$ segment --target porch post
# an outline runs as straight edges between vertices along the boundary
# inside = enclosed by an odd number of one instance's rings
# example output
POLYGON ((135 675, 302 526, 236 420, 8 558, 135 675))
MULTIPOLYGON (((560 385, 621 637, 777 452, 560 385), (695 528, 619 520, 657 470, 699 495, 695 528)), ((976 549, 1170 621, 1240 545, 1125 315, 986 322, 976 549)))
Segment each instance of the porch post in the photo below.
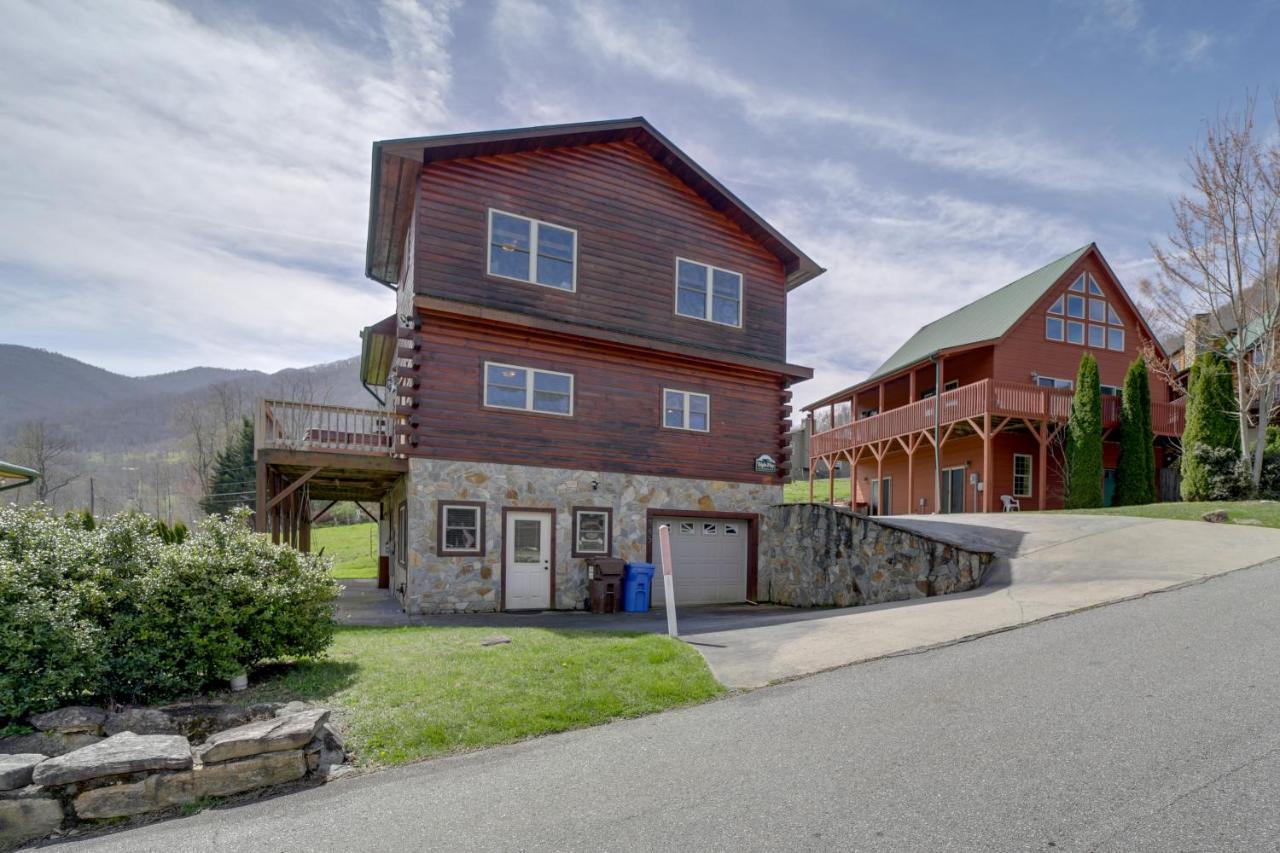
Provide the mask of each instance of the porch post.
POLYGON ((848 454, 850 468, 849 471, 849 478, 850 493, 849 506, 852 511, 856 501, 856 478, 857 468, 853 451, 851 449, 848 454))
POLYGON ((828 492, 829 490, 828 501, 829 505, 834 505, 834 493, 835 471, 836 456, 832 456, 827 462, 828 470, 828 492))
POLYGON ((992 470, 992 451, 991 416, 989 406, 983 417, 983 489, 982 510, 985 514, 991 512, 992 494, 991 474, 992 470))
POLYGON ((815 460, 812 452, 815 422, 814 412, 810 411, 807 416, 807 424, 806 459, 808 468, 809 500, 810 504, 814 502, 814 478, 815 460))
MULTIPOLYGON (((908 458, 908 463, 907 470, 908 474, 907 481, 907 514, 914 514, 913 469, 914 453, 916 446, 913 436, 913 441, 908 444, 907 454, 908 458)), ((914 370, 912 376, 912 395, 914 398, 914 370)))
POLYGON ((1042 511, 1046 508, 1047 480, 1047 456, 1048 424, 1046 419, 1040 423, 1038 431, 1039 449, 1038 469, 1036 473, 1038 480, 1037 495, 1038 493, 1037 508, 1042 511))
POLYGON ((254 528, 256 532, 264 532, 268 529, 267 496, 267 476, 265 460, 258 458, 255 463, 255 501, 254 528))
MULTIPOLYGON (((877 487, 877 495, 878 505, 876 514, 881 516, 889 514, 886 510, 885 503, 885 496, 883 486, 883 473, 882 468, 883 458, 885 454, 885 445, 878 448, 880 451, 876 456, 877 465, 876 470, 878 484, 877 487)), ((883 399, 883 384, 881 387, 881 399, 883 399)))
POLYGON ((908 403, 912 403, 916 401, 916 370, 914 367, 909 374, 909 398, 908 403))

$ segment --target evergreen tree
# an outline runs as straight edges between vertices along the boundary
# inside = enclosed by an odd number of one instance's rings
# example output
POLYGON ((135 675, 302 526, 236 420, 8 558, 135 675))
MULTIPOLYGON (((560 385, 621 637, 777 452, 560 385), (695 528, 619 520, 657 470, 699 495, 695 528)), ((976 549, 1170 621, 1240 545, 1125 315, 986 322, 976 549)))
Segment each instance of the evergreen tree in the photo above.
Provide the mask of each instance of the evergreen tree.
POLYGON ((1204 353, 1197 358, 1190 371, 1185 427, 1182 437, 1181 494, 1184 501, 1207 501, 1210 487, 1209 473, 1193 451, 1199 445, 1216 448, 1238 448, 1238 410, 1231 373, 1220 357, 1212 353, 1204 353))
POLYGON ((1116 487, 1113 501, 1114 505, 1138 505, 1152 503, 1155 499, 1155 468, 1154 439, 1151 418, 1151 396, 1145 360, 1140 356, 1130 365, 1124 381, 1120 412, 1120 454, 1116 474, 1116 487))
POLYGON ((1099 507, 1103 504, 1102 480, 1103 476, 1101 390, 1097 361, 1087 352, 1081 359, 1076 381, 1071 411, 1067 425, 1066 448, 1067 475, 1065 505, 1067 509, 1099 507))
POLYGON ((208 494, 200 501, 201 508, 208 514, 224 514, 239 506, 253 506, 255 498, 254 426, 251 419, 244 417, 241 431, 231 439, 226 448, 219 453, 215 460, 208 494))

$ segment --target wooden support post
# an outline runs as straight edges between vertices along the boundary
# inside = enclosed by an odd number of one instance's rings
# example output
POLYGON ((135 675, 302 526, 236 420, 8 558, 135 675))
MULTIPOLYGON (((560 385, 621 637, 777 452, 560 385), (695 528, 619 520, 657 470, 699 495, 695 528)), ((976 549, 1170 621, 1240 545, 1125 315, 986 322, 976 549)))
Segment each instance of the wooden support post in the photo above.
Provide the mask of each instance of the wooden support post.
POLYGON ((1040 511, 1046 509, 1046 501, 1048 472, 1047 466, 1048 423, 1047 420, 1040 422, 1038 433, 1039 445, 1038 470, 1034 473, 1038 480, 1038 487, 1037 492, 1038 496, 1037 507, 1040 511))
POLYGON ((992 467, 992 442, 993 438, 991 426, 991 415, 989 410, 983 414, 983 447, 982 512, 987 513, 991 512, 992 496, 992 485, 991 481, 992 467))
POLYGON ((917 394, 916 385, 916 370, 913 368, 910 373, 909 378, 909 398, 908 403, 912 403, 916 401, 917 394))
MULTIPOLYGON (((913 483, 914 475, 914 452, 917 446, 916 437, 913 435, 912 440, 907 449, 907 513, 911 514, 915 512, 913 483)), ((912 375, 912 384, 914 392, 914 378, 915 374, 913 370, 912 375)))
POLYGON ((849 450, 849 484, 850 490, 849 495, 849 508, 853 511, 856 501, 856 481, 857 467, 853 450, 849 450))
POLYGON ((884 413, 885 401, 885 383, 881 382, 878 387, 878 404, 877 413, 884 413))
POLYGON ((829 490, 828 501, 829 505, 834 505, 835 458, 834 456, 827 460, 828 476, 828 492, 829 490))
POLYGON ((310 553, 311 517, 309 494, 309 486, 303 489, 300 501, 299 526, 299 550, 305 553, 310 553))
MULTIPOLYGON (((877 500, 876 515, 881 516, 891 514, 886 511, 884 490, 883 485, 883 458, 885 454, 885 449, 882 445, 876 455, 877 493, 877 500)), ((883 384, 881 387, 881 395, 883 400, 883 384)))
POLYGON ((255 504, 254 529, 258 532, 266 532, 268 528, 267 489, 267 471, 265 461, 259 458, 255 463, 255 504))

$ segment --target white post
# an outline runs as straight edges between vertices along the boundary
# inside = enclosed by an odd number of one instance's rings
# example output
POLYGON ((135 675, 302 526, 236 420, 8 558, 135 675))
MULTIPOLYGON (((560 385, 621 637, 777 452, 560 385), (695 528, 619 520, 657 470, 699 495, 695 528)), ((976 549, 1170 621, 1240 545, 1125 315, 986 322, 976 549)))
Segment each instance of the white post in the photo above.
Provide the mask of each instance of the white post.
POLYGON ((673 580, 673 572, 670 541, 670 526, 665 524, 659 527, 659 541, 662 566, 668 635, 674 638, 678 638, 677 619, 673 580))

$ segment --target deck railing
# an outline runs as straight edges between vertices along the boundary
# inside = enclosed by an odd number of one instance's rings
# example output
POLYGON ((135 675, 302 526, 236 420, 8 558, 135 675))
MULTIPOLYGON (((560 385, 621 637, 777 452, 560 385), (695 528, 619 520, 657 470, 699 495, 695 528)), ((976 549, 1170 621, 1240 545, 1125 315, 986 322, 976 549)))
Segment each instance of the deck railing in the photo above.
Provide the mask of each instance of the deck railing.
MULTIPOLYGON (((838 451, 948 425, 969 418, 978 418, 989 412, 994 416, 1065 422, 1070 415, 1073 393, 1070 389, 1054 389, 1031 385, 986 379, 948 391, 940 395, 825 430, 812 436, 810 450, 811 457, 827 456, 838 451)), ((1152 425, 1156 435, 1181 436, 1186 409, 1173 403, 1152 403, 1152 425)), ((1119 422, 1120 400, 1116 397, 1102 397, 1103 428, 1115 428, 1119 422)))
POLYGON ((403 420, 402 416, 387 411, 278 400, 261 400, 255 417, 255 451, 263 448, 305 451, 319 451, 374 455, 393 455, 396 444, 395 426, 403 420))

